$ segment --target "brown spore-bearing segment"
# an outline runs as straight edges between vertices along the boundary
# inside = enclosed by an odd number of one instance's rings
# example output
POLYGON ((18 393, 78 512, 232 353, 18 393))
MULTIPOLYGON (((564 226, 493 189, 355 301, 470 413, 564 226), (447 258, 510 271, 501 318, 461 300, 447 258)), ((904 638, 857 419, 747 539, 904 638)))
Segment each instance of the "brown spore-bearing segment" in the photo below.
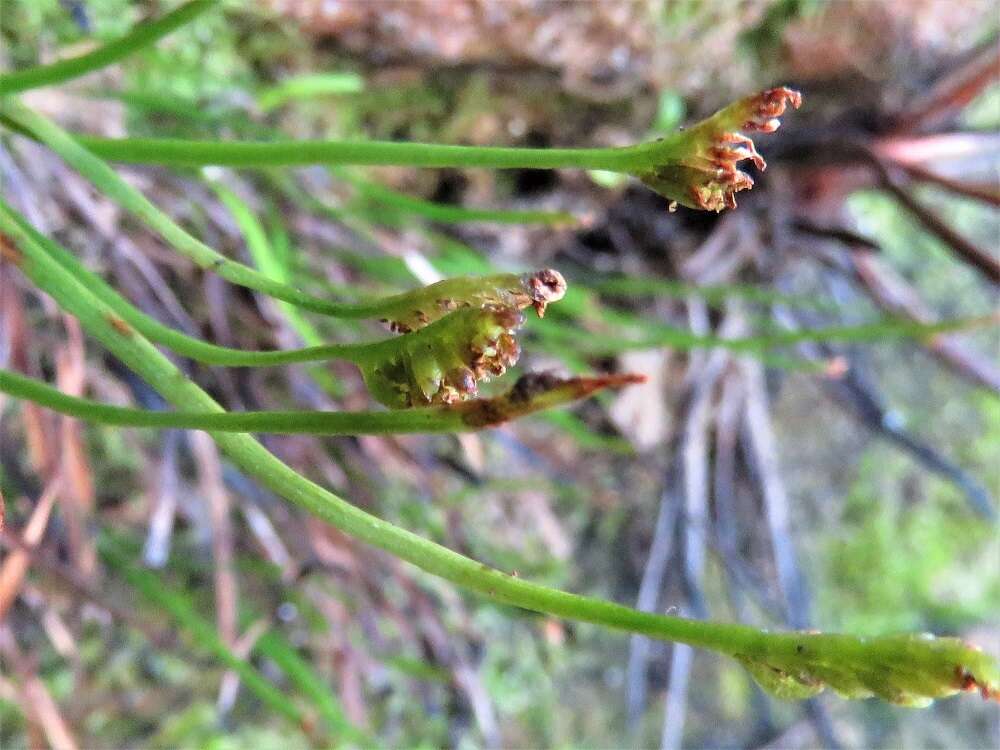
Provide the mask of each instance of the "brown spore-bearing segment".
POLYGON ((587 397, 603 389, 623 387, 627 385, 645 382, 646 376, 637 374, 620 374, 585 377, 564 378, 551 372, 537 372, 523 374, 507 393, 488 399, 475 399, 455 406, 462 414, 463 423, 472 428, 493 427, 522 416, 587 397))
POLYGON ((128 337, 132 336, 134 332, 131 326, 122 318, 112 313, 109 313, 105 316, 107 321, 116 332, 123 336, 128 337))
POLYGON ((647 185, 666 197, 691 208, 714 211, 737 207, 735 193, 753 188, 754 182, 750 175, 737 168, 740 161, 751 160, 761 172, 768 166, 752 140, 739 130, 767 133, 775 132, 780 125, 780 117, 789 105, 798 109, 802 100, 800 93, 787 87, 776 87, 745 98, 730 105, 676 137, 664 141, 665 156, 663 163, 636 175, 647 185))
POLYGON ((525 317, 521 311, 510 306, 488 305, 481 308, 460 309, 423 329, 399 338, 395 350, 380 361, 362 364, 362 371, 370 391, 376 399, 392 408, 405 408, 442 404, 452 404, 477 396, 479 383, 501 375, 518 360, 520 349, 515 337, 516 330, 524 323, 525 317))
POLYGON ((781 124, 779 119, 784 113, 788 104, 797 109, 801 106, 802 100, 801 92, 785 87, 776 87, 762 92, 749 98, 748 103, 751 110, 750 115, 743 124, 743 130, 755 130, 767 133, 775 132, 781 124))

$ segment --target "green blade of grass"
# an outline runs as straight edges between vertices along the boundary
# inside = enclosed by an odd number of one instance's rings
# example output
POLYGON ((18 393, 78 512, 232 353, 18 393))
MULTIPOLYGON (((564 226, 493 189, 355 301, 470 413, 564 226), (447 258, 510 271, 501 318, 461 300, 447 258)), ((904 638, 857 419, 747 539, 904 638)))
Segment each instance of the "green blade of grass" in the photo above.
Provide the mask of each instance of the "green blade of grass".
POLYGON ((870 343, 890 339, 923 339, 944 333, 998 325, 998 316, 994 314, 928 323, 893 318, 855 325, 829 326, 823 328, 776 332, 754 336, 731 338, 695 334, 682 329, 663 326, 652 332, 647 330, 643 336, 630 339, 623 336, 580 331, 545 320, 540 322, 536 329, 540 335, 549 339, 573 344, 582 353, 594 355, 609 355, 631 350, 650 349, 665 346, 681 349, 716 347, 752 354, 760 353, 769 349, 807 342, 837 342, 870 343))
POLYGON ((286 677, 300 692, 311 700, 324 720, 332 734, 368 746, 373 746, 372 741, 366 734, 349 722, 339 701, 326 682, 317 675, 313 668, 281 634, 272 628, 266 631, 257 641, 254 648, 255 651, 270 658, 282 671, 286 677))
MULTIPOLYGON (((266 275, 285 283, 292 281, 289 269, 277 254, 264 228, 250 209, 235 193, 219 183, 212 183, 213 189, 236 221, 242 233, 249 252, 257 268, 266 275)), ((307 346, 323 346, 323 338, 295 305, 278 301, 278 307, 289 324, 307 346)), ((310 377, 325 391, 335 397, 343 396, 343 389, 335 378, 326 369, 315 366, 309 368, 310 377)), ((287 236, 282 233, 278 235, 287 241, 287 236)))
POLYGON ((321 97, 360 93, 365 89, 364 78, 354 73, 341 72, 335 73, 310 74, 293 77, 260 91, 257 96, 258 106, 265 112, 278 107, 290 100, 299 99, 315 99, 321 97))
POLYGON ((193 0, 159 19, 138 26, 127 35, 99 47, 88 53, 75 57, 6 74, 0 76, 0 96, 12 94, 35 88, 57 84, 79 77, 112 64, 156 42, 180 27, 190 22, 217 4, 219 0, 193 0))
MULTIPOLYGON (((435 222, 449 224, 473 222, 485 222, 503 224, 539 224, 557 226, 566 226, 578 223, 578 218, 569 213, 538 210, 479 209, 443 204, 420 199, 404 194, 373 181, 351 174, 345 170, 334 170, 335 176, 350 183, 362 198, 407 214, 417 215, 435 222)), ((373 219, 382 220, 378 213, 373 213, 373 219)))
POLYGON ((573 284, 577 287, 589 289, 602 294, 620 295, 632 298, 642 296, 665 296, 673 298, 699 297, 710 304, 717 304, 733 298, 764 304, 780 304, 791 307, 827 310, 834 310, 838 307, 829 301, 810 296, 785 294, 762 286, 742 285, 718 285, 702 286, 674 280, 643 277, 617 277, 595 280, 586 280, 573 284))

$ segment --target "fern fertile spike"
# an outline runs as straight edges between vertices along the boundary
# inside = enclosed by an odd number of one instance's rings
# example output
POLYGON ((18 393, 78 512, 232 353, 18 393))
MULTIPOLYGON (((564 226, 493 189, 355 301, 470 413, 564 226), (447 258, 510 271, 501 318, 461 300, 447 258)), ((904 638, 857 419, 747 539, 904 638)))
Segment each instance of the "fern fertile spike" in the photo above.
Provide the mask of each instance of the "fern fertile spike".
POLYGON ((737 167, 739 162, 750 159, 761 172, 767 166, 751 138, 739 131, 775 132, 780 124, 780 119, 788 105, 798 109, 802 102, 801 93, 786 87, 777 87, 749 96, 726 107, 687 130, 668 137, 649 147, 652 159, 661 154, 660 162, 648 169, 637 171, 636 176, 654 190, 671 200, 691 208, 714 211, 736 207, 736 192, 753 188, 753 179, 737 167))

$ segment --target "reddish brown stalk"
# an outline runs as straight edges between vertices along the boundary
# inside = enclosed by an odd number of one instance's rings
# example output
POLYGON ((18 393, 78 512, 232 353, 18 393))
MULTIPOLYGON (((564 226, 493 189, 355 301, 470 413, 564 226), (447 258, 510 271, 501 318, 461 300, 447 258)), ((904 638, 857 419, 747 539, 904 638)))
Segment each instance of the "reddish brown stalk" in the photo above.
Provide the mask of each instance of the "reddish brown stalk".
MULTIPOLYGON (((932 313, 913 288, 879 261, 874 253, 866 250, 857 250, 849 254, 856 275, 875 302, 888 312, 905 315, 911 319, 923 323, 933 323, 935 319, 932 313)), ((977 356, 965 348, 953 336, 940 335, 927 339, 926 346, 938 359, 971 382, 1000 393, 1000 371, 990 361, 977 356)))
POLYGON ((994 185, 973 183, 956 180, 916 164, 898 162, 893 165, 900 167, 912 180, 934 184, 956 194, 975 199, 993 206, 1000 206, 1000 188, 994 185))
POLYGON ((869 145, 869 150, 878 157, 900 163, 910 164, 949 159, 974 158, 988 151, 994 151, 1000 147, 1000 135, 986 132, 952 132, 919 136, 891 136, 875 139, 869 145))
POLYGON ((58 705, 45 683, 39 676, 33 659, 22 651, 17 642, 11 629, 3 628, 0 632, 0 649, 9 660, 21 681, 21 701, 24 712, 28 719, 29 730, 38 737, 30 739, 29 746, 34 747, 42 745, 38 740, 44 739, 44 743, 54 750, 77 750, 80 746, 72 733, 70 725, 63 716, 58 705), (41 732, 32 731, 40 728, 41 732))
POLYGON ((922 205, 903 188, 883 164, 878 163, 877 168, 880 174, 882 186, 923 225, 926 230, 947 245, 952 252, 967 264, 975 268, 994 284, 1000 284, 1000 261, 990 253, 980 248, 957 232, 929 209, 922 205))
MULTIPOLYGON (((59 419, 59 442, 60 468, 65 481, 65 492, 62 498, 62 511, 66 525, 70 551, 74 563, 83 574, 93 574, 97 566, 97 554, 87 530, 87 526, 93 512, 96 497, 93 474, 84 441, 80 422, 70 417, 64 416, 59 419)), ((83 333, 77 320, 65 314, 64 323, 67 334, 67 343, 58 349, 56 357, 57 380, 61 391, 74 396, 83 396, 86 378, 83 333)))
POLYGON ((991 41, 969 60, 954 71, 938 80, 925 95, 920 97, 898 116, 895 128, 898 132, 911 132, 932 127, 955 115, 1000 77, 1000 58, 995 41, 991 41))

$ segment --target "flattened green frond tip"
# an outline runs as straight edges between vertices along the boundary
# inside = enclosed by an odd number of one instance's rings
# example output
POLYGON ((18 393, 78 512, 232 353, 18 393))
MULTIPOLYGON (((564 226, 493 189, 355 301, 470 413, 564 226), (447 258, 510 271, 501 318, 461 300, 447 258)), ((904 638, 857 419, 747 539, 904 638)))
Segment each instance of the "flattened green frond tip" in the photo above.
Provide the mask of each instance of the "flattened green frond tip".
POLYGON ((1000 668, 994 658, 957 638, 933 636, 929 634, 884 636, 873 638, 860 638, 842 635, 805 632, 763 637, 754 654, 734 654, 763 688, 774 696, 788 700, 808 698, 829 687, 843 697, 851 699, 877 697, 897 705, 924 708, 934 700, 963 692, 978 691, 985 700, 1000 700, 1000 668))

